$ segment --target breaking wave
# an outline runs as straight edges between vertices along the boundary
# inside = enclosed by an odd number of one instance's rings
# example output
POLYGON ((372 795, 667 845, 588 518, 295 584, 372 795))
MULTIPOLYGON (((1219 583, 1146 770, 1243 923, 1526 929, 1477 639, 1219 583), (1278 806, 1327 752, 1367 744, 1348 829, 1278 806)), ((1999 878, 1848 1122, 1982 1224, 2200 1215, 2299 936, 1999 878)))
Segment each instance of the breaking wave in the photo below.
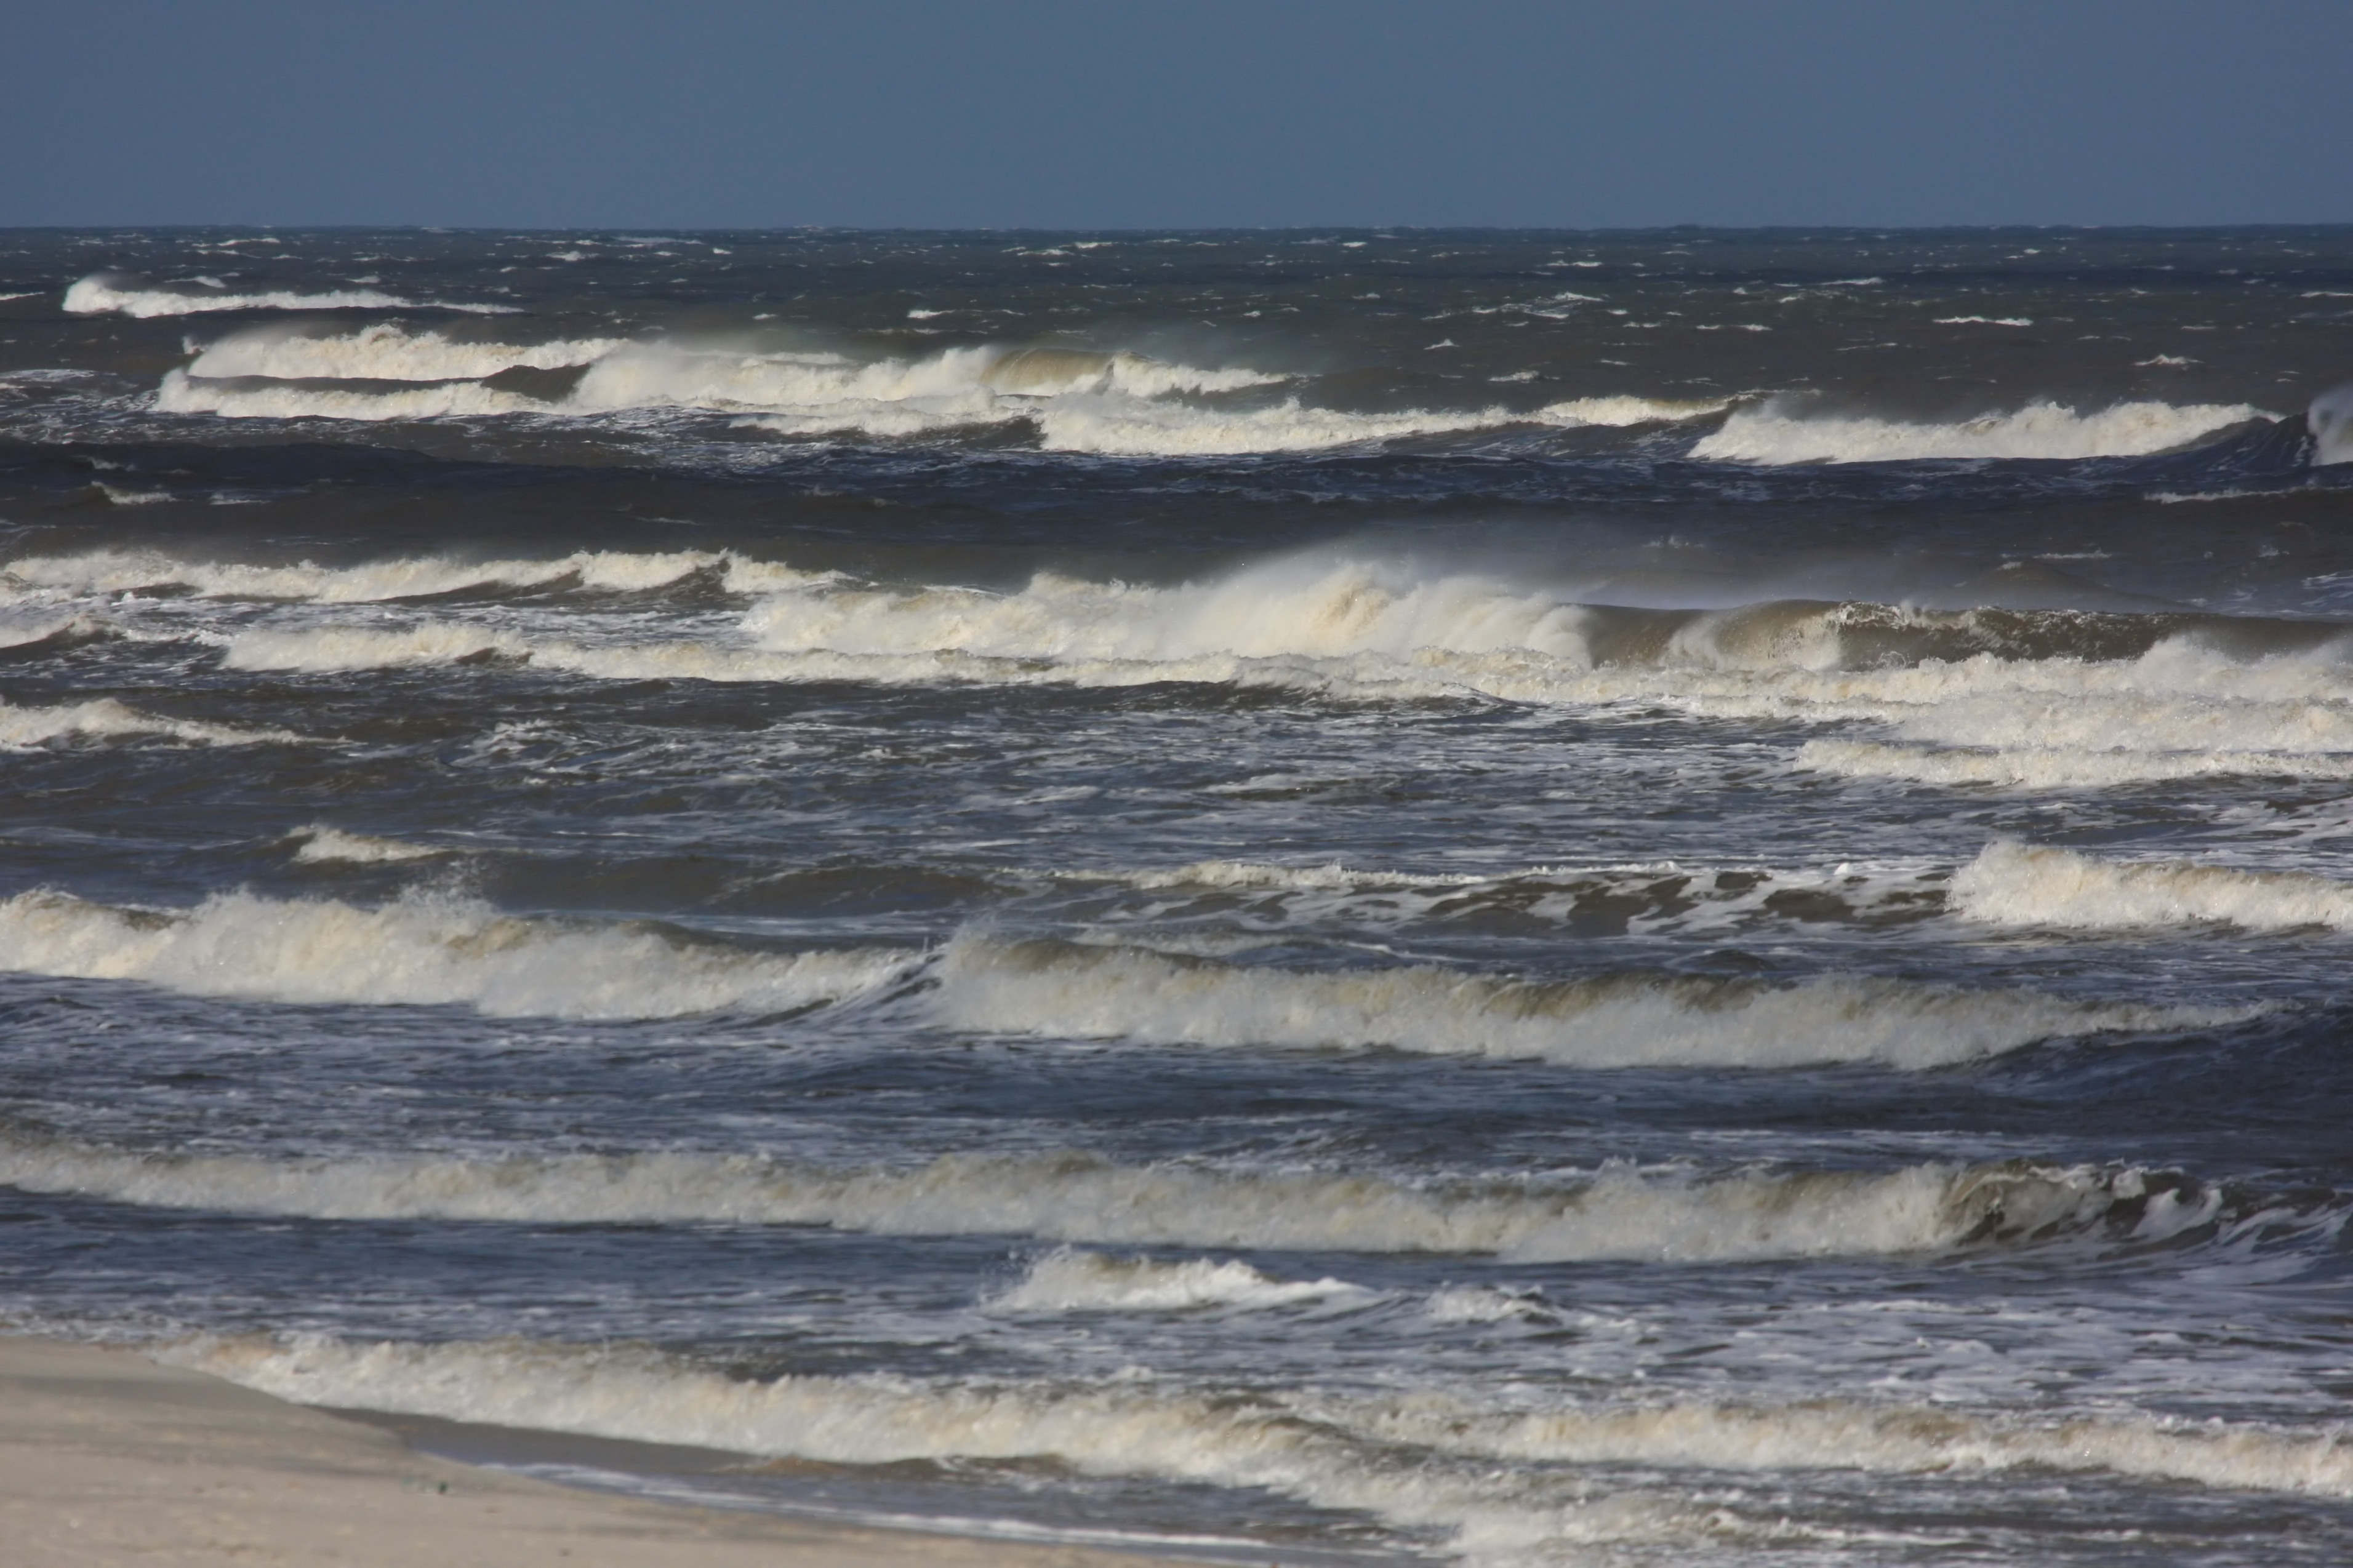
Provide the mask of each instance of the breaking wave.
POLYGON ((1774 465, 1967 459, 2056 460, 2145 456, 2179 447, 2232 426, 2275 416, 2251 405, 2195 405, 2179 406, 2156 401, 2126 402, 2085 414, 2062 404, 2037 401, 2015 411, 1950 422, 1909 422, 1862 416, 1806 416, 1784 399, 1735 410, 1720 428, 1701 438, 1691 453, 1698 459, 1774 465))
POLYGON ((290 836, 299 845, 292 859, 299 864, 387 864, 435 858, 450 852, 440 847, 415 845, 387 838, 354 834, 323 825, 311 825, 290 836))
POLYGON ((208 597, 337 604, 417 598, 498 586, 544 590, 557 584, 606 592, 634 592, 666 586, 701 573, 717 573, 723 589, 754 595, 828 579, 723 552, 595 551, 542 559, 474 559, 438 555, 398 557, 351 566, 322 566, 310 562, 278 565, 185 560, 150 551, 106 551, 65 556, 25 556, 0 564, 0 574, 14 589, 82 595, 174 587, 208 597))
POLYGON ((28 749, 75 737, 107 739, 128 737, 166 738, 192 744, 227 745, 299 742, 301 737, 283 731, 260 731, 163 718, 142 713, 110 698, 50 708, 10 706, 0 702, 0 749, 28 749))
MULTIPOLYGON (((2212 1188, 2179 1191, 2130 1168, 1924 1164, 1886 1172, 1746 1173, 1699 1180, 1610 1170, 1585 1178, 1417 1184, 1369 1174, 1218 1168, 1191 1163, 1122 1165, 1082 1152, 943 1156, 917 1168, 828 1168, 755 1157, 671 1152, 491 1159, 407 1157, 331 1161, 132 1152, 67 1142, 0 1136, 0 1182, 26 1192, 69 1194, 148 1206, 339 1220, 427 1219, 549 1225, 659 1223, 806 1226, 891 1235, 1014 1236, 1060 1243, 1335 1252, 1494 1255, 1518 1262, 1634 1260, 1683 1263, 1915 1253, 2081 1233, 2117 1214, 2132 1237, 2158 1240, 2213 1218, 2221 1199, 2212 1188)), ((1239 1266, 1125 1263, 1068 1254, 1013 1288, 1021 1300, 1056 1310, 1142 1310, 1144 1299, 1254 1299, 1260 1289, 1293 1289, 1239 1266)))
POLYGON ((1420 966, 1316 973, 1246 967, 1142 950, 1042 940, 1006 943, 965 935, 949 945, 941 965, 936 1015, 950 1026, 1005 1033, 1128 1038, 1167 1044, 1345 1048, 1371 1046, 1419 1053, 1538 1060, 1583 1068, 1708 1066, 1766 1068, 1867 1061, 1913 1070, 1985 1058, 2055 1037, 2211 1026, 2246 1015, 2211 1010, 2080 1003, 2017 991, 1969 991, 1861 976, 1838 976, 1783 986, 1745 979, 1636 973, 1569 981, 1525 981, 1420 966))
POLYGON ((515 306, 409 300, 366 288, 314 293, 271 290, 245 293, 203 279, 191 284, 151 286, 114 275, 94 274, 74 282, 63 296, 62 310, 73 314, 117 313, 138 318, 182 315, 214 311, 269 310, 296 310, 421 308, 483 314, 516 313, 515 306))
POLYGON ((2353 1459, 2334 1431, 2179 1423, 2123 1412, 2068 1416, 1973 1412, 1947 1405, 1841 1400, 1782 1406, 1697 1400, 1601 1401, 1503 1410, 1430 1386, 1358 1394, 1290 1388, 1225 1389, 1147 1383, 801 1375, 744 1381, 637 1347, 360 1343, 308 1335, 289 1340, 199 1338, 164 1348, 160 1357, 296 1402, 846 1464, 1055 1458, 1082 1472, 1271 1489, 1320 1507, 1357 1511, 1401 1527, 1448 1531, 1451 1547, 1475 1559, 1522 1563, 1548 1545, 1789 1540, 1789 1522, 1769 1510, 1751 1519, 1713 1491, 1680 1496, 1654 1476, 1600 1489, 1585 1466, 1715 1471, 1846 1469, 1883 1475, 2040 1468, 2161 1479, 2217 1487, 2338 1498, 2353 1495, 2353 1459))
POLYGON ((1958 873, 1952 885, 1951 906, 1967 918, 2004 924, 2113 928, 2222 921, 2251 930, 2278 930, 2306 926, 2353 927, 2353 886, 2305 873, 2246 870, 2180 861, 2121 862, 2096 858, 2068 850, 1998 840, 1958 873))
POLYGON ((582 339, 522 343, 459 340, 435 331, 413 331, 397 323, 379 322, 345 335, 316 335, 278 327, 242 331, 206 345, 186 368, 188 377, 221 379, 245 378, 407 381, 481 380, 515 368, 558 369, 585 364, 624 347, 626 339, 582 339))
POLYGON ((2317 467, 2353 463, 2353 383, 2324 393, 2314 399, 2307 413, 2308 427, 2314 439, 2313 464, 2317 467))
POLYGON ((165 912, 108 907, 44 889, 0 901, 0 968, 79 978, 138 981, 188 994, 303 1004, 463 1005, 487 1015, 623 1019, 664 1017, 719 1009, 784 1011, 862 995, 885 986, 907 972, 913 954, 875 950, 771 954, 686 944, 640 926, 579 927, 506 916, 473 900, 416 893, 374 910, 327 900, 278 900, 241 892, 216 895, 191 910, 165 912))
POLYGON ((2108 786, 2137 783, 2213 777, 2353 778, 2353 754, 2281 752, 2093 750, 2060 747, 2031 747, 1988 750, 1930 749, 1871 742, 1814 741, 1799 748, 1796 767, 1852 777, 1907 779, 1939 784, 1979 784, 2043 789, 2108 786))
POLYGON ((1272 1278, 1240 1260, 1195 1259, 1179 1262, 1112 1256, 1064 1247, 1036 1260, 1017 1285, 989 1300, 991 1309, 1008 1313, 1156 1312, 1220 1309, 1252 1310, 1339 1299, 1361 1299, 1370 1295, 1360 1287, 1331 1278, 1310 1281, 1285 1281, 1272 1278))
POLYGON ((1273 405, 1238 405, 1228 395, 1280 385, 1296 378, 1242 367, 1192 367, 1132 353, 990 345, 949 349, 924 358, 858 362, 832 353, 594 339, 513 344, 472 341, 381 322, 341 337, 260 331, 235 335, 204 348, 188 366, 166 374, 156 398, 162 411, 244 417, 400 420, 535 413, 577 415, 653 409, 693 409, 738 414, 749 426, 791 436, 855 435, 898 438, 973 426, 1034 422, 1048 450, 1127 456, 1222 455, 1296 451, 1520 425, 1614 427, 1683 420, 1720 411, 1726 404, 1608 395, 1572 400, 1526 413, 1498 407, 1366 413, 1315 407, 1292 396, 1273 405), (570 388, 541 396, 490 381, 511 371, 580 369, 570 388))

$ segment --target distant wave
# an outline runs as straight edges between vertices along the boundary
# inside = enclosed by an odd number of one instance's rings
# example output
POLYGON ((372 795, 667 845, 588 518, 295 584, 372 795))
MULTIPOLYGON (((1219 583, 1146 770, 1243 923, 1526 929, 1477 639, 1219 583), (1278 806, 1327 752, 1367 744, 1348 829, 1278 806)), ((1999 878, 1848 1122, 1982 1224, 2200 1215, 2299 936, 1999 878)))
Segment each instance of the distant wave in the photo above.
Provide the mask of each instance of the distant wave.
POLYGON ((501 305, 411 300, 367 288, 310 293, 278 290, 240 292, 210 279, 155 286, 111 274, 95 274, 78 280, 67 289, 61 304, 64 311, 85 314, 113 313, 146 318, 230 310, 303 310, 423 308, 481 314, 516 314, 516 308, 501 305))
POLYGON ((584 415, 649 409, 696 409, 737 414, 753 426, 795 436, 853 434, 894 438, 975 426, 1034 422, 1046 449, 1126 456, 1172 456, 1295 451, 1521 425, 1615 427, 1684 420, 1722 410, 1725 401, 1668 401, 1622 395, 1575 399, 1527 413, 1502 408, 1353 412, 1312 406, 1293 396, 1271 404, 1235 403, 1229 395, 1282 385, 1297 378, 1245 367, 1197 367, 1124 352, 988 345, 949 349, 924 358, 857 362, 836 353, 670 341, 573 340, 501 344, 382 323, 335 337, 268 331, 234 335, 205 348, 187 367, 168 373, 157 395, 160 410, 245 417, 398 420, 522 414, 584 415), (579 369, 571 389, 543 397, 483 382, 514 369, 579 369), (319 381, 417 384, 404 387, 303 384, 319 381))
POLYGON ((337 567, 177 561, 148 552, 104 552, 8 562, 18 599, 48 613, 62 596, 174 583, 219 596, 361 604, 500 584, 608 590, 655 588, 702 573, 751 602, 733 626, 693 637, 630 641, 423 614, 342 624, 260 624, 228 636, 221 657, 228 668, 338 671, 433 665, 482 655, 599 679, 1047 684, 1115 687, 1177 681, 1268 687, 1377 701, 1468 695, 1539 703, 1666 705, 1695 715, 1878 723, 1915 752, 1816 750, 1803 765, 1961 782, 2184 776, 2219 772, 2334 776, 2337 756, 2353 755, 2353 635, 2342 625, 2184 615, 2002 610, 1930 611, 1896 605, 1780 599, 1721 610, 1635 609, 1582 603, 1573 584, 1558 587, 1434 564, 1312 552, 1207 582, 1158 586, 1040 574, 1020 590, 886 586, 719 552, 587 552, 535 562, 420 557, 337 567))
POLYGON ((1967 459, 2057 460, 2143 456, 2183 447, 2241 423, 2277 417, 2252 405, 2196 405, 2179 406, 2157 401, 2125 402, 2084 414, 2061 403, 2035 402, 2015 411, 1949 422, 1910 422, 1856 416, 1807 415, 1784 399, 1734 410, 1721 427, 1697 441, 1691 455, 1697 459, 1770 465, 1967 459))

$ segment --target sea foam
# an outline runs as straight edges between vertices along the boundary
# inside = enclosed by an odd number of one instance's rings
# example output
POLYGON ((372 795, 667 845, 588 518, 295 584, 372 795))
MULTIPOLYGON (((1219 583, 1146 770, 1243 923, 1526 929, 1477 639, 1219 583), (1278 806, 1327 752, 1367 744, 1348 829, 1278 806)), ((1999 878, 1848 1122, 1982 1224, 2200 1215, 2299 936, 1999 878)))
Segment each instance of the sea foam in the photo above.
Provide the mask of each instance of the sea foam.
POLYGON ((300 310, 421 308, 483 314, 514 313, 516 308, 503 305, 414 301, 367 288, 306 293, 280 289, 248 292, 201 286, 149 286, 114 275, 98 274, 79 279, 67 289, 62 301, 63 310, 78 314, 115 313, 143 319, 227 310, 300 310))
POLYGON ((619 1019, 670 1016, 717 1009, 785 1011, 869 994, 906 973, 912 954, 880 950, 771 954, 689 944, 641 927, 572 925, 506 916, 473 900, 417 893, 373 910, 331 900, 278 900, 243 892, 218 894, 188 910, 120 910, 43 889, 0 900, 0 968, 81 978, 137 981, 185 993, 300 1004, 460 1005, 488 1015, 619 1019))
POLYGON ((2125 861, 2100 858, 2060 848, 1996 841, 1955 877, 1950 896, 1953 909, 1968 918, 1994 923, 2099 928, 2172 925, 2191 922, 2226 922, 2252 930, 2278 930, 2306 926, 2353 928, 2353 886, 2306 873, 2242 869, 2176 860, 2125 861))
POLYGON ((1683 1500, 1633 1476, 1609 1484, 1525 1465, 1744 1472, 1840 1469, 1876 1476, 2052 1468, 2331 1498, 2353 1497, 2353 1460, 2332 1431, 2173 1423, 2125 1410, 2066 1415, 1980 1412, 1901 1401, 1829 1400, 1791 1406, 1674 1397, 1560 1402, 1535 1410, 1494 1408, 1450 1391, 1414 1385, 1362 1394, 1270 1387, 1239 1399, 1223 1391, 1151 1383, 797 1375, 744 1382, 634 1347, 364 1343, 306 1336, 288 1340, 196 1338, 164 1349, 162 1358, 296 1402, 843 1464, 1055 1458, 1082 1472, 1271 1489, 1319 1507, 1361 1511, 1397 1526, 1446 1531, 1454 1550, 1496 1563, 1620 1542, 1788 1545, 1789 1523, 1768 1510, 1751 1519, 1718 1495, 1683 1500))
POLYGON ((2126 402, 2084 414, 2056 402, 2034 402, 2014 411, 1948 422, 1912 422, 1856 416, 1806 415, 1783 399, 1735 410, 1723 426, 1695 444, 1691 456, 1700 459, 1772 465, 1956 459, 2056 460, 2143 456, 2181 447, 2240 424, 2277 417, 2251 405, 2172 405, 2156 401, 2126 402))
MULTIPOLYGON (((2082 1232, 2147 1193, 2147 1175, 2131 1168, 1937 1164, 1865 1172, 1758 1171, 1700 1179, 1616 1170, 1537 1180, 1417 1182, 1369 1173, 1241 1169, 1197 1163, 1120 1164, 1082 1152, 942 1156, 916 1167, 830 1168, 757 1156, 663 1152, 483 1159, 456 1155, 309 1160, 134 1152, 64 1141, 0 1134, 0 1182, 16 1188, 157 1207, 338 1220, 421 1219, 532 1224, 712 1224, 812 1226, 889 1235, 1011 1236, 1067 1244, 1496 1256, 1519 1262, 1631 1260, 1681 1263, 1923 1253, 2082 1232)), ((1056 1310, 1263 1298, 1291 1289, 1239 1268, 1108 1262, 1073 1254, 1014 1287, 1014 1302, 1056 1310)), ((2138 1222, 2155 1239, 2209 1216, 2211 1198, 2160 1213, 2154 1205, 2138 1222)), ((1324 1280, 1317 1294, 1348 1288, 1324 1280)))
POLYGON ((1418 1053, 1529 1059, 1586 1068, 1711 1066, 1762 1068, 1869 1061, 1913 1070, 1984 1058, 2050 1037, 2214 1026, 2243 1014, 2067 1001, 2021 991, 1966 990, 1857 976, 1835 976, 1786 986, 1724 977, 1622 973, 1577 981, 1527 981, 1420 965, 1315 973, 1236 965, 1143 950, 1042 940, 1009 942, 964 935, 946 950, 934 1009, 950 1026, 997 1032, 1124 1038, 1199 1046, 1381 1047, 1418 1053))

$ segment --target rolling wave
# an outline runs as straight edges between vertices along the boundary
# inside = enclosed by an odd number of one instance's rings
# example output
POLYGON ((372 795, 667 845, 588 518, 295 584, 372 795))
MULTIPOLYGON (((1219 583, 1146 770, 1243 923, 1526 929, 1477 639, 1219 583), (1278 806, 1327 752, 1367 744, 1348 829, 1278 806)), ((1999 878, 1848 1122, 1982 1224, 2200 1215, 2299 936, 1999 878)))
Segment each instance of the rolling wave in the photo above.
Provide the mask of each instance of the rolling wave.
POLYGON ((2281 930, 2309 926, 2353 929, 2353 885, 2300 872, 2249 870, 2176 860, 2130 862, 2103 859, 2063 849, 1996 841, 1959 872, 1951 886, 1951 906, 1966 918, 1994 923, 2101 929, 2219 922, 2251 930, 2281 930))
POLYGON ((2070 1002, 2026 992, 1966 990, 1842 974, 1786 986, 1744 979, 1633 973, 1572 981, 1526 981, 1418 966, 1317 973, 1240 966, 1138 949, 1044 940, 1006 942, 965 935, 949 944, 941 965, 935 1013, 948 1026, 975 1030, 1220 1047, 1386 1047, 1417 1053, 1535 1060, 1584 1068, 1709 1066, 1766 1068, 1864 1061, 1915 1070, 1994 1056, 2042 1039, 2116 1031, 2160 1031, 2221 1025, 2244 1013, 2070 1002))
POLYGON ((202 745, 237 745, 299 742, 302 737, 282 731, 253 730, 159 717, 142 713, 111 698, 53 707, 21 707, 0 703, 0 749, 28 749, 71 738, 113 739, 130 737, 153 737, 202 745))
POLYGON ((1947 422, 1910 422, 1856 416, 1807 415, 1784 399, 1734 410, 1721 427, 1703 437, 1691 451, 1697 459, 1776 466, 1786 465, 1967 459, 2057 460, 2146 456, 2184 447, 2238 425, 2277 417, 2252 405, 2171 405, 2156 401, 2125 402, 2086 414, 2056 403, 2035 402, 2011 412, 1947 422))
POLYGON ((141 319, 228 310, 311 310, 353 309, 435 309, 481 314, 518 313, 512 306, 410 300, 367 288, 302 293, 281 289, 241 293, 208 280, 156 286, 111 274, 93 274, 71 284, 63 297, 62 310, 76 314, 116 313, 141 319))
POLYGON ((0 901, 0 968, 80 978, 137 981, 191 994, 241 997, 282 1003, 468 1005, 485 1015, 625 1019, 671 1016, 716 1009, 786 1011, 874 993, 906 973, 913 954, 875 950, 772 954, 682 943, 644 927, 572 925, 506 916, 472 900, 417 892, 374 910, 329 900, 280 900, 243 892, 218 894, 188 910, 164 912, 109 907, 37 889, 0 901))
MULTIPOLYGON (((309 1160, 139 1153, 69 1142, 0 1135, 0 1183, 27 1192, 67 1194, 145 1206, 337 1220, 428 1219, 539 1225, 684 1223, 808 1226, 888 1235, 1017 1236, 1060 1243, 1335 1252, 1491 1255, 1523 1262, 1630 1260, 1680 1263, 1907 1254, 2084 1233, 2115 1216, 2138 1239, 2161 1239, 2213 1219, 2221 1200, 2213 1189, 2177 1189, 2130 1168, 1926 1164, 1879 1172, 1752 1172, 1697 1180, 1610 1170, 1585 1178, 1419 1184, 1369 1174, 1217 1167, 1187 1163, 1127 1166, 1074 1151, 1022 1155, 946 1154, 915 1168, 812 1166, 755 1156, 667 1152, 617 1156, 309 1160)), ((1121 1300, 1135 1310, 1155 1291, 1170 1302, 1257 1290, 1245 1275, 1065 1259, 1015 1288, 1031 1302, 1121 1300)))
POLYGON ((1051 1380, 998 1381, 805 1374, 747 1382, 633 1347, 364 1343, 306 1336, 286 1340, 199 1338, 164 1348, 161 1357, 291 1401, 842 1464, 1056 1459, 1082 1472, 1271 1489, 1321 1507, 1358 1511, 1398 1526, 1447 1531, 1451 1547, 1476 1561, 1523 1562, 1546 1552, 1620 1544, 1789 1543, 1793 1527, 1773 1509, 1746 1515, 1711 1486, 1689 1496, 1654 1472, 1854 1470, 1873 1476, 2052 1468, 2337 1499, 2353 1495, 2353 1459, 2330 1430, 2178 1424, 2126 1411, 2056 1415, 1846 1399, 1783 1405, 1666 1397, 1499 1408, 1437 1389, 1412 1386, 1370 1394, 1051 1380), (1652 1471, 1598 1487, 1586 1466, 1652 1471))

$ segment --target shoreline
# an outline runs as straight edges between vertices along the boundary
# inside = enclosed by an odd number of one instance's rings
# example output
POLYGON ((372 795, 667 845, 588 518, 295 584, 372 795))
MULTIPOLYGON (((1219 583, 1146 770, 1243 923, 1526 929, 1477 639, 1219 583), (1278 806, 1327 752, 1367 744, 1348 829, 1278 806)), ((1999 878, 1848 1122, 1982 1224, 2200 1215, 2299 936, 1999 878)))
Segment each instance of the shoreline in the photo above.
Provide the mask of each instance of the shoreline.
POLYGON ((745 1567, 821 1563, 849 1568, 1141 1568, 1180 1560, 1055 1543, 1029 1543, 812 1521, 793 1516, 655 1501, 573 1487, 421 1454, 380 1425, 293 1405, 201 1373, 164 1366, 132 1349, 0 1333, 0 1533, 14 1568, 104 1568, 134 1563, 185 1568, 329 1564, 350 1568, 512 1568, 560 1562, 569 1568, 745 1567))

